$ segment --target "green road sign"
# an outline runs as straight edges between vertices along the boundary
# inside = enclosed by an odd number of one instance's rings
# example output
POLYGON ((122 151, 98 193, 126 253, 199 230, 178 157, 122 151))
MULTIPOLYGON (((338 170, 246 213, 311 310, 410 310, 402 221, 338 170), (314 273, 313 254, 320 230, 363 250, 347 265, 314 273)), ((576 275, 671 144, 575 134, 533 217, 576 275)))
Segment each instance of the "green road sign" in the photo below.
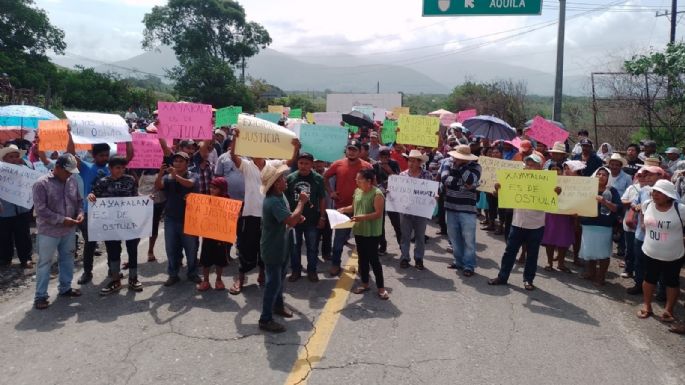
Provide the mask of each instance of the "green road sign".
POLYGON ((542 6, 542 0, 423 0, 423 16, 485 16, 508 15, 537 15, 541 14, 542 6))

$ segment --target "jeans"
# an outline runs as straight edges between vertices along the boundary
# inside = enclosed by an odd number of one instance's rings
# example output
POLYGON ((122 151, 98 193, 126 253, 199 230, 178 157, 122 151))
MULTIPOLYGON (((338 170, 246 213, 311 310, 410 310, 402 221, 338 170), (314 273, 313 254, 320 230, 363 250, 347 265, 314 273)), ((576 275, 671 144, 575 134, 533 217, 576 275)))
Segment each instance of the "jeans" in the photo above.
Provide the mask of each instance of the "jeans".
POLYGON ((183 234, 183 221, 178 220, 167 216, 164 221, 165 239, 165 245, 168 262, 167 272, 170 277, 178 277, 184 250, 188 264, 187 273, 188 278, 197 276, 197 255, 199 244, 199 238, 195 236, 191 236, 183 234))
POLYGON ((634 254, 634 281, 636 286, 641 286, 644 278, 643 263, 644 254, 642 250, 643 241, 639 240, 636 237, 634 240, 634 246, 633 250, 634 254))
POLYGON ((355 235, 355 240, 357 247, 359 271, 361 280, 363 284, 369 284, 369 274, 370 268, 373 269, 376 285, 379 289, 384 288, 384 281, 382 269, 378 254, 378 246, 380 237, 367 237, 355 235))
POLYGON ((507 282, 514 265, 518 251, 523 244, 527 245, 527 255, 524 268, 523 279, 526 282, 532 283, 536 275, 538 256, 540 245, 544 232, 544 226, 537 229, 524 229, 513 225, 507 240, 505 251, 502 257, 500 270, 498 276, 502 281, 507 282))
POLYGON ((317 237, 317 250, 318 248, 318 243, 320 239, 321 245, 321 255, 326 258, 331 258, 332 241, 333 231, 330 227, 328 220, 326 218, 326 223, 323 229, 319 229, 319 234, 317 237))
POLYGON ((462 268, 467 271, 475 271, 476 265, 476 231, 477 217, 475 213, 466 213, 446 210, 446 220, 448 237, 453 247, 454 264, 459 268, 462 268))
POLYGON ((627 273, 634 273, 635 259, 634 243, 635 241, 635 232, 624 232, 625 246, 624 246, 626 251, 625 256, 625 266, 624 271, 627 273))
POLYGON ((263 263, 261 259, 261 247, 260 243, 261 233, 261 218, 253 216, 244 216, 239 219, 238 226, 238 241, 236 245, 239 262, 239 273, 246 273, 258 266, 263 267, 263 263))
POLYGON ((83 222, 79 226, 80 230, 84 239, 83 262, 83 269, 84 273, 92 273, 93 268, 94 256, 95 251, 97 247, 97 242, 88 242, 88 226, 87 213, 84 213, 84 218, 83 222))
POLYGON ((500 218, 500 223, 504 223, 504 234, 503 234, 505 241, 507 240, 511 229, 513 218, 513 209, 498 209, 498 214, 500 218))
POLYGON ((36 272, 36 287, 35 300, 47 299, 49 297, 47 292, 50 278, 50 272, 55 252, 58 252, 59 281, 58 292, 61 294, 70 290, 73 277, 74 266, 75 234, 75 228, 67 234, 59 238, 38 234, 37 237, 38 261, 36 272))
POLYGON ((317 229, 315 225, 299 225, 295 227, 295 232, 296 240, 295 249, 291 254, 291 269, 293 273, 300 273, 302 269, 301 260, 301 253, 303 242, 306 247, 307 267, 307 272, 317 272, 318 254, 317 242, 319 230, 317 229))
POLYGON ((341 260, 342 252, 344 245, 350 237, 351 233, 351 229, 336 229, 334 232, 334 236, 332 254, 331 265, 339 267, 341 266, 341 260))
POLYGON ((32 217, 32 212, 29 212, 10 217, 0 217, 0 265, 10 264, 14 253, 15 246, 20 263, 25 264, 31 259, 32 251, 32 242, 30 232, 30 224, 32 217))
POLYGON ((490 223, 490 225, 494 226, 495 221, 497 217, 498 211, 498 198, 493 195, 495 194, 487 193, 486 194, 486 198, 488 205, 488 219, 490 223))
POLYGON ((415 261, 422 261, 424 256, 425 248, 425 232, 428 221, 427 218, 406 214, 402 214, 400 218, 401 220, 401 232, 402 236, 401 247, 401 260, 410 261, 410 250, 412 231, 415 239, 414 257, 415 261))
POLYGON ((440 232, 445 233, 447 233, 446 216, 446 212, 444 208, 444 195, 441 191, 438 198, 438 223, 440 228, 440 232))
MULTIPOLYGON (((118 275, 120 271, 120 267, 122 247, 121 241, 105 241, 105 245, 107 253, 110 276, 114 279, 118 279, 118 275)), ((135 239, 127 240, 125 242, 128 258, 129 280, 137 280, 137 261, 139 238, 135 239)))
MULTIPOLYGON (((401 244, 401 237, 402 239, 401 231, 401 227, 400 218, 401 214, 397 212, 386 212, 387 216, 390 220, 392 226, 394 230, 396 239, 398 246, 401 244)), ((379 250, 386 251, 387 249, 387 243, 385 231, 385 214, 383 218, 382 234, 379 243, 380 247, 379 250)))
POLYGON ((282 264, 265 264, 265 282, 262 312, 258 322, 267 322, 273 320, 273 309, 283 309, 284 307, 283 289, 284 289, 285 276, 287 268, 287 261, 282 264))

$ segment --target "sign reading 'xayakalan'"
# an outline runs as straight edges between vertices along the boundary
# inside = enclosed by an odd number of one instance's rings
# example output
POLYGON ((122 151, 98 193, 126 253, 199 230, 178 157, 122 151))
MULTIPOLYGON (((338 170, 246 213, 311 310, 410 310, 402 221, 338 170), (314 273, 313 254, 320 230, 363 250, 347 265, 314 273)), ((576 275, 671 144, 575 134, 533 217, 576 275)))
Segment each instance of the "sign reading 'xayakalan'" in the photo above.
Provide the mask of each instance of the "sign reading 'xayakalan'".
POLYGON ((542 0, 423 0, 423 16, 452 16, 505 15, 537 15, 541 14, 542 6, 542 0))

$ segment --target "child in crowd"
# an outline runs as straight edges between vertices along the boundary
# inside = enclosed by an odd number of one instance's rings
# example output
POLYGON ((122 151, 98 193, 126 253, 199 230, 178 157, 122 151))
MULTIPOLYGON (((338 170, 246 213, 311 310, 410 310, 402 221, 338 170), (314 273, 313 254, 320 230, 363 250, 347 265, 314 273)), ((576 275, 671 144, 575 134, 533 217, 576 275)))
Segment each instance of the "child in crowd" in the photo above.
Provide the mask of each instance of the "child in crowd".
MULTIPOLYGON (((228 264, 228 260, 226 243, 221 241, 208 238, 202 238, 202 244, 200 262, 203 272, 203 281, 197 285, 197 291, 208 291, 211 287, 209 280, 211 266, 215 266, 216 279, 215 286, 215 290, 224 290, 225 286, 221 278, 223 269, 228 264)), ((209 192, 212 196, 228 198, 228 182, 222 177, 214 177, 209 184, 209 192)))

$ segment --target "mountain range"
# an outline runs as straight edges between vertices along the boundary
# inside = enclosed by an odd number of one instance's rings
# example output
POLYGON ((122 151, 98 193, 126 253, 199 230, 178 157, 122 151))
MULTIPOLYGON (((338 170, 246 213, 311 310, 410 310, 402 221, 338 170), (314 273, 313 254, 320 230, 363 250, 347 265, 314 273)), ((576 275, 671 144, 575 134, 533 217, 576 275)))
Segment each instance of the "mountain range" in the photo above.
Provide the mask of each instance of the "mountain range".
MULTIPOLYGON (((401 92, 412 94, 448 94, 456 86, 468 80, 482 82, 501 80, 525 81, 529 94, 548 96, 554 93, 554 74, 500 62, 439 56, 435 59, 410 62, 398 56, 386 56, 382 58, 347 54, 325 55, 301 55, 285 53, 270 49, 265 49, 247 61, 246 74, 255 78, 262 79, 286 91, 321 91, 328 90, 339 92, 401 92)), ((112 72, 127 76, 151 74, 161 77, 166 81, 165 70, 177 65, 177 61, 171 47, 162 47, 157 50, 144 53, 125 60, 107 64, 94 65, 92 61, 60 57, 52 58, 55 64, 70 68, 80 65, 93 68, 100 72, 112 72)), ((588 95, 588 77, 567 75, 564 79, 564 95, 588 95)))

